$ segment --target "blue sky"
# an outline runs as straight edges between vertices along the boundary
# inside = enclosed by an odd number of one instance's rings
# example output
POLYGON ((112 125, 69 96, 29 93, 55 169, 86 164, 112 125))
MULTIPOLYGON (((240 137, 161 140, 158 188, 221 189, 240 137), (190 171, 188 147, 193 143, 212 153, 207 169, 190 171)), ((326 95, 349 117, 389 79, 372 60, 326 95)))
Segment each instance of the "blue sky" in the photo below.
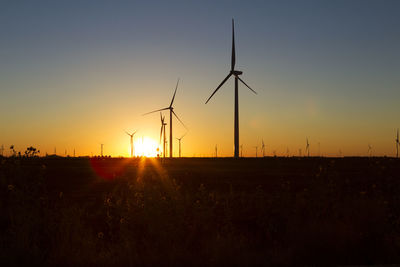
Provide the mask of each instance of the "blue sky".
MULTIPOLYGON (((265 140, 269 153, 285 154, 287 149, 297 154, 300 148, 304 149, 305 138, 309 137, 314 153, 319 142, 324 155, 336 155, 339 149, 348 155, 364 155, 370 142, 376 155, 393 155, 395 129, 400 127, 399 113, 400 29, 400 1, 353 1, 64 1, 3 1, 0 12, 0 123, 4 129, 0 135, 0 142, 6 145, 14 144, 22 150, 29 145, 35 145, 50 153, 56 145, 60 150, 76 148, 81 154, 98 153, 98 142, 108 143, 108 152, 113 155, 124 155, 128 153, 129 140, 124 137, 122 129, 141 129, 142 135, 158 140, 158 116, 142 117, 142 113, 168 105, 178 76, 182 79, 176 101, 176 111, 189 127, 184 155, 209 155, 217 143, 223 155, 231 155, 233 150, 233 81, 227 83, 206 106, 204 102, 228 72, 230 64, 231 30, 231 19, 235 17, 237 68, 245 73, 241 77, 259 93, 256 97, 245 88, 240 88, 240 120, 241 140, 249 156, 255 153, 251 148, 265 140)), ((178 136, 185 131, 176 121, 173 135, 178 136)))

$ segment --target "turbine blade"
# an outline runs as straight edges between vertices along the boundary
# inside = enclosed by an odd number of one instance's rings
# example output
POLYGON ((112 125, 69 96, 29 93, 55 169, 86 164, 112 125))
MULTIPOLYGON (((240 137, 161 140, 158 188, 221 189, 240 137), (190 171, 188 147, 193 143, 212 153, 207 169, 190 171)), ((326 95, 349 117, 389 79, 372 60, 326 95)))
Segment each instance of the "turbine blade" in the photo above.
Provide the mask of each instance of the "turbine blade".
POLYGON ((231 65, 231 70, 233 71, 235 67, 235 60, 236 62, 235 53, 235 46, 234 29, 234 21, 232 18, 232 48, 231 65))
POLYGON ((184 139, 182 138, 185 137, 187 133, 187 131, 185 134, 180 137, 180 139, 184 139))
POLYGON ((206 105, 209 101, 213 96, 219 89, 228 79, 232 74, 233 73, 229 73, 225 78, 216 89, 212 94, 207 100, 205 103, 206 105))
POLYGON ((131 134, 130 134, 125 130, 124 130, 127 135, 131 136, 131 134))
POLYGON ((185 128, 186 130, 187 128, 185 125, 176 114, 172 109, 172 112, 174 115, 185 128))
POLYGON ((174 102, 175 97, 179 82, 180 79, 178 77, 178 79, 175 90, 171 103, 169 107, 172 107, 173 102, 174 102))
POLYGON ((246 86, 255 94, 256 94, 258 93, 251 88, 250 87, 250 86, 245 83, 239 76, 234 76, 236 77, 246 86))
POLYGON ((153 111, 143 114, 142 115, 142 116, 157 112, 170 109, 170 107, 166 107, 168 108, 165 108, 153 111))

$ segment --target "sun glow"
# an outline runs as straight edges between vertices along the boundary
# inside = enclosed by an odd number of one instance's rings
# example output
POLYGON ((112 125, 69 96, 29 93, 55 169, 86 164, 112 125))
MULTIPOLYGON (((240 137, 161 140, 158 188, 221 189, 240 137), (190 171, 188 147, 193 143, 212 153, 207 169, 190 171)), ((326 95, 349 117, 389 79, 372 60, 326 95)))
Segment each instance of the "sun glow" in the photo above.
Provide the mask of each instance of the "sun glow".
POLYGON ((137 139, 134 142, 135 156, 156 157, 157 155, 157 150, 158 146, 157 142, 150 138, 146 137, 141 137, 137 139))

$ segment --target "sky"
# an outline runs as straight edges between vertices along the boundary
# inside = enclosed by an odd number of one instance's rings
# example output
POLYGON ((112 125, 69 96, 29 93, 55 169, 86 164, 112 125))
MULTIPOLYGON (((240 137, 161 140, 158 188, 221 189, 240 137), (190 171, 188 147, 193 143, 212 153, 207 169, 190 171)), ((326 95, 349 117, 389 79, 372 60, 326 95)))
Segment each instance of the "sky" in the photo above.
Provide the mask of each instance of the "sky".
MULTIPOLYGON (((239 84, 240 139, 244 156, 255 156, 257 145, 260 156, 261 141, 265 142, 267 155, 297 155, 305 152, 306 138, 309 140, 311 155, 338 156, 366 156, 371 144, 373 155, 395 155, 395 135, 400 123, 400 2, 393 0, 279 1, 17 1, 1 0, 0 13, 0 145, 4 145, 6 154, 10 145, 22 152, 31 145, 46 153, 71 154, 75 148, 76 155, 100 155, 100 143, 104 143, 104 154, 115 156, 130 156, 129 138, 124 131, 139 130, 135 137, 135 144, 143 138, 159 142, 160 120, 158 113, 141 116, 146 112, 167 107, 171 100, 178 77, 180 81, 174 104, 175 111, 189 129, 182 141, 182 156, 211 156, 218 145, 218 156, 233 156, 234 96, 234 80, 229 80, 206 105, 206 100, 229 72, 231 51, 231 19, 235 18, 236 69, 243 71, 242 79, 258 92, 257 96, 239 84)), ((185 134, 186 130, 178 121, 173 120, 174 154, 178 154, 178 142, 175 138, 185 134)), ((167 133, 169 137, 169 114, 165 113, 167 121, 167 133)))

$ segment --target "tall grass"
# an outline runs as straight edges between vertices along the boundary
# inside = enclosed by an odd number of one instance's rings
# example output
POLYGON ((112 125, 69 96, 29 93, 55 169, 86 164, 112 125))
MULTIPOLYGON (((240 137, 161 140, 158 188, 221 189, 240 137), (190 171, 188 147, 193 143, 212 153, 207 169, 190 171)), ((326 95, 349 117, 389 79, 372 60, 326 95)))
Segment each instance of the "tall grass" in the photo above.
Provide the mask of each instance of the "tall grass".
POLYGON ((201 184, 195 189, 184 188, 172 178, 162 180, 153 173, 147 173, 139 181, 130 175, 119 177, 117 181, 107 182, 109 187, 100 197, 75 200, 62 192, 50 192, 46 186, 46 166, 38 159, 29 159, 35 164, 22 164, 20 159, 2 159, 0 173, 1 207, 0 232, 0 257, 2 265, 175 265, 254 265, 357 264, 388 263, 399 262, 400 240, 400 201, 397 193, 378 181, 368 182, 357 187, 349 181, 343 181, 333 172, 324 167, 314 176, 308 178, 307 184, 297 184, 288 177, 281 177, 278 190, 272 191, 259 184, 248 190, 233 189, 229 184, 224 190, 209 189, 207 184, 201 184))

